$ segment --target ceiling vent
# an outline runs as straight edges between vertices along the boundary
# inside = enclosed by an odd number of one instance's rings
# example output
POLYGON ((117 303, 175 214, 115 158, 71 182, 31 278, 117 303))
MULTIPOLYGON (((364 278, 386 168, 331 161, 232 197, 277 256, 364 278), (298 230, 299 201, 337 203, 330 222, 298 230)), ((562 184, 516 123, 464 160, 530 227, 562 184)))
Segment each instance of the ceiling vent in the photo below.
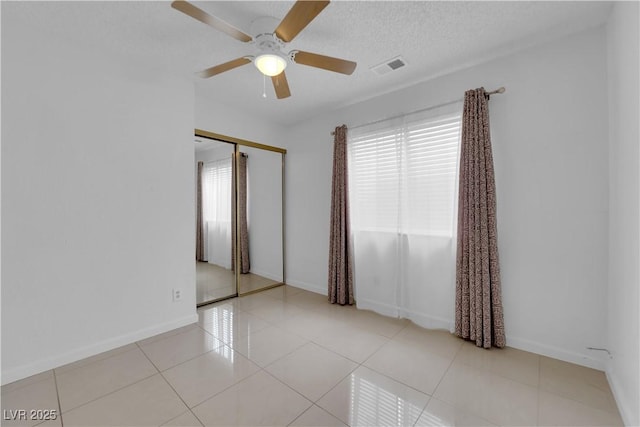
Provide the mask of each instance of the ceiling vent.
POLYGON ((378 75, 383 75, 388 73, 399 69, 406 66, 406 61, 400 56, 391 59, 381 64, 375 66, 370 69, 378 75))

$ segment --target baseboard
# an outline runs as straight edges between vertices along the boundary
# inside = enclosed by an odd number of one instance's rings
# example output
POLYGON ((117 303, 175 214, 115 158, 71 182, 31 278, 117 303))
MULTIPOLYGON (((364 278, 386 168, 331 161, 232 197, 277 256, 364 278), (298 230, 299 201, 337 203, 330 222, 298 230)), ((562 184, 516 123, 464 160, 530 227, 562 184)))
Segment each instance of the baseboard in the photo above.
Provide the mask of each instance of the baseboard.
POLYGON ((516 337, 511 336, 507 336, 506 339, 507 346, 564 361, 591 368, 603 371, 605 368, 604 361, 591 357, 586 354, 577 353, 556 347, 547 345, 516 337))
POLYGON ((634 414, 632 413, 633 407, 632 403, 623 393, 616 376, 614 376, 609 363, 605 372, 608 382, 613 394, 619 412, 625 426, 639 425, 640 419, 634 420, 634 414))
MULTIPOLYGON (((514 348, 557 359, 598 370, 604 371, 605 366, 603 361, 584 354, 572 352, 564 349, 512 336, 506 336, 507 346, 514 348)), ((445 329, 453 332, 453 323, 450 319, 446 319, 414 312, 407 310, 401 310, 392 305, 367 300, 359 297, 356 302, 357 307, 361 309, 370 310, 389 317, 407 317, 420 326, 430 329, 445 329)), ((326 289, 318 286, 295 280, 287 280, 287 284, 296 287, 324 295, 327 295, 326 289)))
POLYGON ((304 282, 293 280, 286 279, 286 283, 287 285, 305 290, 323 295, 327 296, 327 287, 322 287, 304 282))
POLYGON ((184 326, 194 323, 198 321, 198 316, 195 312, 194 314, 175 320, 150 327, 127 334, 105 340, 58 355, 47 357, 40 360, 4 371, 2 371, 1 380, 2 385, 6 384, 55 368, 107 351, 184 326))
MULTIPOLYGON (((507 346, 560 360, 603 371, 605 367, 602 360, 591 357, 586 354, 572 352, 567 350, 520 338, 511 336, 506 336, 507 346)), ((411 320, 418 325, 430 329, 443 329, 453 331, 454 324, 450 319, 446 319, 396 307, 394 305, 382 303, 361 298, 358 298, 356 306, 360 309, 371 310, 388 317, 403 317, 411 320)))

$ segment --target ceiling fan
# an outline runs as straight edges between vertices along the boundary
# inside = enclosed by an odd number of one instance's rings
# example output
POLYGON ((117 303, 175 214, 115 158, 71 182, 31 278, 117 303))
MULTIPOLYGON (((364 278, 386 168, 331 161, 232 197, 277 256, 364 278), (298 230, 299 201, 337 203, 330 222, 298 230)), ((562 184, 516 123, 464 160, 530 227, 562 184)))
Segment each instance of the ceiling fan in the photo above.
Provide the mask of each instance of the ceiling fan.
POLYGON ((287 53, 283 51, 286 44, 290 42, 329 4, 328 0, 317 1, 301 0, 297 1, 282 20, 274 31, 263 28, 271 22, 269 18, 256 20, 254 26, 253 37, 222 20, 205 12, 187 1, 181 0, 172 1, 171 7, 224 33, 242 42, 254 44, 256 49, 256 55, 245 56, 208 68, 198 73, 203 78, 208 78, 244 65, 253 62, 262 73, 271 78, 278 99, 290 97, 290 91, 284 70, 289 62, 305 65, 348 75, 352 74, 357 64, 351 61, 298 50, 293 50, 287 53))

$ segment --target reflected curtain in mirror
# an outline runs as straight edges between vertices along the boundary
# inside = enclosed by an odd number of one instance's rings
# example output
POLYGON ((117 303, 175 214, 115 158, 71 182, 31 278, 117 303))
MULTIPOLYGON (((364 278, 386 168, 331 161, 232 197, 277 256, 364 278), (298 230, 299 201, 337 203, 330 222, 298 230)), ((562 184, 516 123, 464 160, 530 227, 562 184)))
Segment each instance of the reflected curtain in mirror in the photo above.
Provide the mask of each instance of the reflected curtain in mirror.
POLYGON ((349 218, 349 206, 347 160, 347 126, 336 127, 334 134, 334 148, 331 205, 330 236, 330 247, 328 273, 328 286, 329 302, 344 305, 350 305, 354 304, 353 287, 353 267, 349 218))
POLYGON ((456 335, 475 342, 477 346, 487 348, 492 346, 505 347, 505 338, 497 239, 496 202, 495 182, 489 124, 488 97, 483 87, 465 92, 463 116, 459 184, 459 196, 456 283, 456 308, 455 331, 456 335))
POLYGON ((231 268, 231 224, 232 188, 232 160, 228 158, 206 163, 203 169, 203 205, 204 235, 206 236, 205 257, 208 262, 227 269, 231 268))
POLYGON ((204 162, 200 161, 197 164, 196 191, 196 257, 196 261, 204 261, 204 247, 203 224, 203 212, 202 189, 202 178, 204 162))
POLYGON ((233 220, 238 222, 238 226, 233 227, 234 236, 232 240, 234 245, 231 252, 233 266, 235 266, 235 256, 236 255, 235 244, 237 240, 239 247, 239 271, 242 275, 250 272, 249 241, 247 207, 248 190, 247 181, 247 160, 248 156, 244 153, 238 153, 237 163, 233 162, 234 171, 237 166, 237 216, 234 208, 233 220), (235 235, 237 229, 238 240, 235 235))

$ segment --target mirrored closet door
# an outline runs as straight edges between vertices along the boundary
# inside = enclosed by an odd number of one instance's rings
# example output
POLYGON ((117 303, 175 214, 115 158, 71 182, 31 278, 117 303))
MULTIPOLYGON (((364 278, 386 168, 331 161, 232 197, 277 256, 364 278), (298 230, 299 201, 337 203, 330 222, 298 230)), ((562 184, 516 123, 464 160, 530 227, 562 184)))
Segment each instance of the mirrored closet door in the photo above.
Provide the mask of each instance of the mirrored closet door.
POLYGON ((242 295, 275 286, 284 282, 283 271, 283 191, 283 172, 283 162, 281 153, 253 147, 238 145, 239 152, 238 157, 238 205, 239 213, 238 217, 239 249, 239 262, 238 294, 242 295))
POLYGON ((234 189, 235 185, 234 168, 235 144, 196 137, 195 151, 196 195, 196 303, 200 305, 237 295, 236 278, 233 263, 233 220, 235 201, 234 189))
POLYGON ((283 149, 203 131, 196 129, 196 183, 200 185, 196 190, 196 231, 197 304, 201 305, 238 295, 244 295, 284 284, 284 156, 287 151, 283 149))

